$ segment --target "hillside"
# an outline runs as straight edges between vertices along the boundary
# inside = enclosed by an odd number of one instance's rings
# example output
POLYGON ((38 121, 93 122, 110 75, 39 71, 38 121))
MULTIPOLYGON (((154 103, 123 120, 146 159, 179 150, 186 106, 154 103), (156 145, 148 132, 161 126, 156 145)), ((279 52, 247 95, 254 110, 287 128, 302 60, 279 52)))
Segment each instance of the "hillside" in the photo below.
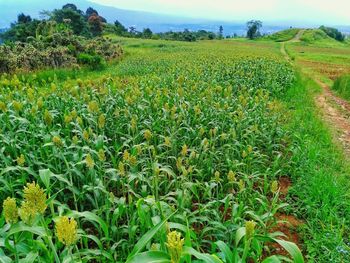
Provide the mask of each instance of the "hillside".
POLYGON ((265 37, 265 39, 273 40, 273 41, 277 42, 281 42, 288 41, 294 38, 299 31, 301 29, 295 28, 290 28, 292 29, 288 29, 276 32, 271 35, 265 37))
POLYGON ((329 46, 330 45, 342 45, 342 43, 330 37, 323 31, 319 29, 307 29, 303 34, 300 39, 301 41, 306 43, 309 44, 316 44, 329 46))

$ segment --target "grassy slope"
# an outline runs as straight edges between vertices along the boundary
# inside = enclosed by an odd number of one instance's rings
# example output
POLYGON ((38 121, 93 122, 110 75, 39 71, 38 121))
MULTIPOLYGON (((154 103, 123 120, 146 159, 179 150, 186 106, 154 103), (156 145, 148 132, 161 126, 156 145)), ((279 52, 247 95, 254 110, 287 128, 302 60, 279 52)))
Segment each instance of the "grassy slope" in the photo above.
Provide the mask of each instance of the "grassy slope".
POLYGON ((327 36, 323 31, 317 30, 306 30, 301 38, 301 42, 291 43, 286 44, 286 47, 289 54, 303 70, 303 72, 316 77, 332 87, 334 81, 337 77, 350 71, 350 54, 349 43, 345 42, 339 42, 327 36))
POLYGON ((288 41, 294 38, 297 33, 298 33, 300 29, 294 28, 290 29, 289 29, 277 32, 269 36, 265 37, 265 39, 272 40, 276 42, 281 42, 288 41))
POLYGON ((307 43, 317 44, 321 46, 338 45, 339 42, 334 39, 330 37, 323 31, 319 29, 309 29, 305 31, 301 37, 300 40, 307 43))

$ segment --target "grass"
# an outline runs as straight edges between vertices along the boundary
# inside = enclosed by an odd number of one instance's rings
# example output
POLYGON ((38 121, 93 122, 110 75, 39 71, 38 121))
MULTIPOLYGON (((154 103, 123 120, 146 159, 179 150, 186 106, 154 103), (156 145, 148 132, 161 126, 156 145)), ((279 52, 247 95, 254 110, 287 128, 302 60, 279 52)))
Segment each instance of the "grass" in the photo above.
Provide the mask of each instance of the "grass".
POLYGON ((286 93, 286 103, 293 113, 287 128, 293 132, 295 140, 293 149, 292 168, 290 172, 294 181, 291 198, 296 198, 292 211, 305 220, 306 226, 303 233, 303 241, 306 247, 308 262, 346 262, 350 260, 349 253, 348 232, 350 206, 349 199, 349 177, 350 167, 339 146, 335 145, 328 129, 320 118, 316 107, 313 98, 319 91, 319 86, 309 78, 299 75, 296 85, 286 93))
POLYGON ((299 31, 301 29, 293 28, 291 29, 283 30, 275 33, 264 38, 277 42, 283 42, 288 41, 294 38, 299 31))
POLYGON ((341 43, 330 37, 322 30, 318 29, 306 29, 300 39, 301 41, 306 43, 309 44, 316 44, 324 47, 325 46, 329 46, 327 47, 333 46, 337 46, 341 44, 341 43))
POLYGON ((342 75, 342 76, 336 79, 332 88, 338 95, 347 100, 350 100, 350 76, 348 75, 342 75))
MULTIPOLYGON (((291 57, 293 57, 297 65, 304 70, 307 74, 316 76, 324 82, 331 86, 333 85, 333 81, 342 75, 350 72, 350 53, 348 43, 341 43, 335 40, 331 39, 328 37, 317 40, 308 42, 299 42, 286 44, 287 50, 291 57)), ((313 34, 314 31, 309 30, 304 33, 304 37, 308 38, 308 34, 313 34)))

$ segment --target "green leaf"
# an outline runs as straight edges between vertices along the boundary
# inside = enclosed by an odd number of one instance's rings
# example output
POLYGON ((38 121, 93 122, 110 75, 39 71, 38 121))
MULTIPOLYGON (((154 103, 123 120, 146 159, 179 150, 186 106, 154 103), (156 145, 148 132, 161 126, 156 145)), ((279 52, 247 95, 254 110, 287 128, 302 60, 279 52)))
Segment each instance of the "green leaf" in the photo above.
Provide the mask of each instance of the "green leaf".
POLYGON ((283 240, 277 239, 272 239, 276 242, 286 250, 292 257, 294 263, 304 263, 304 260, 301 252, 297 245, 291 242, 283 240))
POLYGON ((235 241, 237 247, 241 239, 245 236, 246 232, 246 231, 245 227, 242 227, 238 229, 236 233, 236 236, 235 241))
POLYGON ((144 234, 134 247, 134 248, 131 253, 130 253, 126 262, 129 263, 129 260, 134 256, 140 252, 150 241, 153 237, 163 226, 166 222, 175 212, 162 221, 155 226, 145 234, 144 234))
POLYGON ((35 262, 36 258, 38 257, 38 253, 36 252, 31 252, 23 259, 21 259, 20 258, 19 263, 31 263, 35 262))
POLYGON ((232 252, 228 246, 227 244, 226 244, 222 241, 218 241, 214 243, 219 247, 219 248, 224 255, 225 257, 226 262, 229 263, 233 263, 234 257, 232 252))
POLYGON ((0 263, 12 263, 13 261, 12 259, 8 257, 4 254, 3 250, 0 249, 0 263))
POLYGON ((182 254, 188 254, 193 256, 200 260, 202 260, 207 263, 222 263, 222 262, 217 256, 199 252, 191 247, 184 247, 182 254))
POLYGON ((271 256, 263 260, 262 263, 279 263, 281 262, 279 258, 275 255, 271 256))
POLYGON ((50 179, 52 176, 52 172, 48 169, 42 169, 44 170, 39 170, 39 175, 41 180, 47 189, 50 189, 50 179))
POLYGON ((68 217, 70 215, 76 218, 78 218, 82 217, 89 221, 92 221, 98 223, 103 231, 106 238, 110 237, 109 236, 108 227, 105 221, 95 214, 88 211, 81 212, 75 211, 70 211, 72 212, 68 213, 68 217))
POLYGON ((29 232, 39 236, 46 236, 46 233, 44 228, 43 227, 35 226, 29 226, 24 224, 24 223, 21 222, 17 224, 12 226, 12 227, 8 233, 7 236, 7 238, 16 233, 23 232, 29 232))
POLYGON ((127 262, 130 263, 171 263, 170 258, 168 254, 164 252, 160 251, 149 251, 138 254, 137 254, 130 258, 127 262))

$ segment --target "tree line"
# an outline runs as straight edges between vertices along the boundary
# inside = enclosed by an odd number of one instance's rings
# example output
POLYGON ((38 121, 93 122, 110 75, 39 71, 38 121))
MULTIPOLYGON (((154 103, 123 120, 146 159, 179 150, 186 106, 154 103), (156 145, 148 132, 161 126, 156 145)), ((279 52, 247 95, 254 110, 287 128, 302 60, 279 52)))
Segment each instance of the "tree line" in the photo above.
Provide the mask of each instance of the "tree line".
MULTIPOLYGON (((22 42, 26 42, 29 37, 37 37, 40 32, 44 27, 47 31, 47 25, 48 21, 55 22, 53 31, 57 32, 71 31, 73 34, 89 38, 100 36, 104 33, 111 34, 115 34, 120 36, 127 37, 150 39, 156 39, 173 40, 193 42, 199 40, 203 40, 224 39, 224 30, 223 26, 218 26, 218 32, 212 32, 204 30, 192 31, 186 29, 180 32, 171 31, 159 33, 155 33, 149 28, 145 28, 140 32, 134 26, 128 27, 124 26, 120 21, 116 20, 113 24, 107 23, 106 19, 99 14, 98 11, 91 7, 87 8, 85 12, 79 9, 76 5, 68 3, 60 9, 56 9, 50 12, 46 11, 41 12, 42 19, 33 19, 28 15, 22 13, 18 15, 16 22, 11 24, 11 28, 3 33, 0 32, 0 37, 3 41, 14 42, 18 41, 22 42)), ((247 22, 247 32, 246 37, 250 39, 255 39, 262 36, 260 31, 262 27, 262 22, 258 20, 252 20, 247 22)), ((346 37, 335 28, 321 26, 320 29, 324 31, 329 36, 339 41, 343 41, 346 37)), ((237 37, 236 33, 233 37, 237 37)))
POLYGON ((100 36, 104 33, 114 34, 125 37, 152 39, 160 39, 173 40, 188 41, 220 39, 224 38, 223 27, 219 25, 217 33, 204 30, 199 30, 194 32, 186 29, 181 32, 174 32, 172 31, 160 33, 155 33, 149 28, 145 28, 141 31, 138 31, 134 26, 128 27, 124 26, 121 22, 117 20, 112 24, 107 22, 105 18, 98 13, 99 12, 90 6, 85 12, 79 9, 76 5, 68 3, 60 9, 56 9, 52 11, 44 11, 40 13, 41 19, 34 19, 30 16, 22 13, 18 15, 16 22, 12 23, 10 29, 5 31, 1 35, 2 40, 6 42, 14 42, 18 41, 22 42, 26 42, 29 37, 37 37, 43 27, 47 29, 47 22, 55 22, 54 31, 57 32, 71 31, 73 34, 89 38, 100 36))

